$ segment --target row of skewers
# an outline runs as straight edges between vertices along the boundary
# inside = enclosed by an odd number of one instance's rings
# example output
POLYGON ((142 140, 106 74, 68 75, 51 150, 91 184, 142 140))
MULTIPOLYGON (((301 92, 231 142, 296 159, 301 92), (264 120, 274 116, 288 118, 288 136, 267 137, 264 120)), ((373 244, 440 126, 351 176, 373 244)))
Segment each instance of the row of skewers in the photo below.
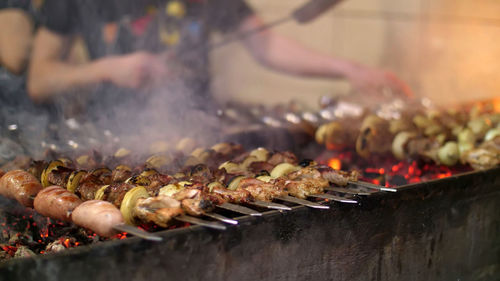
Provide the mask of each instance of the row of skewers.
MULTIPOLYGON (((245 215, 260 216, 259 208, 290 210, 290 207, 280 203, 285 202, 307 206, 313 208, 328 209, 329 207, 308 199, 326 199, 344 203, 358 203, 352 196, 362 192, 343 188, 349 184, 357 181, 357 172, 336 171, 329 167, 307 160, 299 162, 294 154, 287 152, 271 153, 262 147, 245 153, 240 146, 223 142, 208 149, 196 149, 188 156, 183 158, 184 166, 176 172, 168 170, 170 158, 163 154, 158 154, 148 158, 145 164, 135 167, 125 164, 118 165, 111 169, 104 167, 94 168, 88 171, 81 169, 81 165, 97 162, 90 156, 84 161, 72 161, 67 158, 62 158, 50 162, 36 161, 26 170, 14 170, 6 172, 0 179, 0 195, 16 200, 25 207, 33 207, 40 214, 58 220, 67 221, 91 230, 101 236, 109 237, 123 231, 153 240, 162 238, 141 230, 135 226, 151 223, 164 228, 181 221, 217 229, 225 229, 224 225, 204 218, 211 218, 224 223, 237 224, 237 221, 216 213, 215 209, 223 209, 245 215), (336 194, 324 193, 329 190, 336 194)), ((125 161, 128 154, 118 151, 114 156, 125 161)), ((375 185, 366 188, 379 189, 375 185)))
POLYGON ((494 108, 492 103, 484 103, 468 108, 464 108, 441 110, 416 110, 404 112, 396 118, 385 118, 375 114, 365 114, 357 116, 352 116, 325 123, 318 127, 315 134, 316 142, 325 146, 330 149, 342 149, 349 148, 354 149, 359 156, 366 159, 391 154, 399 160, 422 160, 448 166, 463 164, 469 165, 475 169, 485 169, 497 166, 500 162, 500 113, 494 108))

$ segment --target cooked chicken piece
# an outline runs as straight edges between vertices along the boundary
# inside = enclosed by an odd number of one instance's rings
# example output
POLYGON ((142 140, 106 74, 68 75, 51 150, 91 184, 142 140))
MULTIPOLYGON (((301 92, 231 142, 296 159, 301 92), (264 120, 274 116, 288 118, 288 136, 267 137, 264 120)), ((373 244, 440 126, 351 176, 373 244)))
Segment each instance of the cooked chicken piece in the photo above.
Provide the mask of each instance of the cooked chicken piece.
POLYGON ((175 217, 185 213, 181 207, 181 202, 170 197, 166 196, 157 196, 144 199, 138 199, 136 206, 134 208, 134 213, 136 217, 146 222, 152 222, 162 227, 167 227, 170 221, 175 217))
POLYGON ((314 168, 316 169, 321 173, 321 177, 334 184, 341 186, 346 186, 348 183, 348 181, 357 181, 359 176, 359 172, 355 171, 345 171, 335 170, 330 167, 321 165, 314 168))
POLYGON ((287 193, 284 189, 284 187, 281 187, 272 183, 267 183, 263 181, 257 179, 251 178, 247 178, 241 180, 238 187, 246 190, 257 200, 266 201, 270 201, 276 197, 287 195, 287 193))
POLYGON ((212 211, 214 207, 210 200, 209 196, 200 189, 195 188, 191 187, 180 191, 173 195, 172 198, 181 201, 181 205, 184 210, 190 215, 199 216, 206 212, 212 211))
POLYGON ((248 190, 242 188, 238 188, 235 190, 230 190, 226 188, 222 187, 214 187, 209 195, 215 195, 213 199, 211 196, 211 200, 213 203, 215 198, 217 203, 217 204, 221 204, 225 202, 234 203, 244 203, 252 201, 253 198, 251 194, 248 190))
MULTIPOLYGON (((284 180, 283 184, 290 195, 295 197, 304 199, 310 195, 323 193, 325 187, 329 185, 328 181, 322 178, 305 178, 298 180, 284 180)), ((280 182, 281 180, 276 181, 280 182)))
POLYGON ((476 170, 488 169, 496 166, 500 164, 500 151, 491 149, 481 148, 476 148, 478 149, 473 149, 466 152, 464 156, 465 161, 472 166, 476 170))

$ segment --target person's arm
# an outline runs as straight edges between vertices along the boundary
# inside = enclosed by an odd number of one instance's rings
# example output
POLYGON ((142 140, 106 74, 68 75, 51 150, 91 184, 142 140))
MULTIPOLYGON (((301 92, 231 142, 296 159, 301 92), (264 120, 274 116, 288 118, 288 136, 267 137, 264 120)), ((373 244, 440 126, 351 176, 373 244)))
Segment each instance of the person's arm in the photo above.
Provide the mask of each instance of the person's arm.
MULTIPOLYGON (((378 91, 384 87, 389 87, 393 90, 401 92, 410 95, 410 89, 394 75, 390 73, 373 68, 368 67, 358 63, 344 59, 327 55, 308 49, 295 41, 280 35, 270 30, 265 30, 257 34, 244 39, 244 44, 253 57, 261 64, 266 67, 284 73, 295 75, 314 77, 347 79, 356 91, 378 91)), ((242 32, 259 28, 263 26, 263 22, 255 15, 251 15, 243 21, 239 27, 239 31, 242 32)))
POLYGON ((66 63, 63 59, 63 55, 67 50, 71 41, 70 37, 60 35, 42 27, 37 33, 34 42, 32 56, 29 70, 27 86, 28 92, 31 98, 38 102, 44 101, 54 96, 72 88, 81 87, 101 82, 106 80, 106 63, 100 60, 81 65, 73 65, 66 63))
POLYGON ((149 81, 152 72, 161 73, 157 57, 151 54, 144 52, 138 52, 127 55, 106 57, 83 64, 71 64, 65 61, 63 57, 72 39, 41 27, 35 38, 30 66, 27 86, 30 97, 35 101, 42 102, 47 100, 54 96, 71 89, 80 88, 93 85, 102 82, 109 82, 121 87, 138 88, 142 86, 149 81))
POLYGON ((29 15, 22 10, 12 8, 10 9, 4 9, 0 10, 0 65, 5 67, 10 72, 18 75, 22 73, 25 69, 26 64, 32 41, 33 31, 33 23, 29 15))

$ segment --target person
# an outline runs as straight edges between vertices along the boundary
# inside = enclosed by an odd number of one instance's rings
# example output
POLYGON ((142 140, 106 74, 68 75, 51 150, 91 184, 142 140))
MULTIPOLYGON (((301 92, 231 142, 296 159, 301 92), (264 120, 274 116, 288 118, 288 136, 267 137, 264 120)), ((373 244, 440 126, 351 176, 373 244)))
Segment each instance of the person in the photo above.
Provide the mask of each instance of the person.
MULTIPOLYGON (((130 1, 92 1, 76 0, 66 1, 46 0, 43 9, 45 14, 43 23, 36 37, 28 85, 29 94, 36 101, 43 101, 73 88, 106 82, 125 88, 141 88, 156 78, 167 75, 169 66, 153 54, 168 49, 192 53, 185 59, 179 54, 178 59, 186 66, 204 92, 209 81, 207 48, 212 31, 231 32, 243 32, 262 27, 263 22, 243 0, 186 0, 160 1, 156 0, 130 1), (71 65, 63 61, 63 54, 71 37, 78 33, 83 34, 88 46, 92 61, 83 65, 71 65), (162 9, 160 4, 167 6, 162 9)), ((339 58, 335 58, 312 51, 270 30, 243 39, 243 43, 253 57, 261 64, 274 70, 290 74, 304 76, 347 79, 356 89, 363 89, 389 87, 397 91, 406 90, 404 84, 392 74, 339 58)))
POLYGON ((29 97, 26 90, 26 75, 28 62, 37 23, 37 1, 23 0, 0 1, 0 126, 0 165, 17 157, 28 154, 35 154, 37 145, 35 144, 44 133, 49 122, 48 107, 35 105, 29 97))
MULTIPOLYGON (((182 135, 198 131, 205 139, 219 122, 197 112, 216 112, 210 89, 211 77, 209 59, 211 37, 215 32, 227 36, 260 28, 265 24, 245 1, 241 0, 77 0, 45 0, 42 8, 41 25, 35 38, 28 78, 28 92, 33 101, 40 103, 52 102, 67 96, 85 97, 87 106, 84 115, 95 126, 117 131, 122 135, 130 135, 131 126, 137 136, 152 134, 137 132, 155 124, 161 124, 159 131, 172 131, 182 135), (82 36, 88 48, 89 61, 82 64, 71 64, 66 59, 66 53, 75 36, 82 36)), ((396 92, 405 91, 405 84, 390 73, 347 60, 318 53, 270 30, 265 30, 253 36, 246 37, 241 41, 254 59, 267 68, 292 75, 338 79, 346 79, 358 90, 389 88, 396 92)))

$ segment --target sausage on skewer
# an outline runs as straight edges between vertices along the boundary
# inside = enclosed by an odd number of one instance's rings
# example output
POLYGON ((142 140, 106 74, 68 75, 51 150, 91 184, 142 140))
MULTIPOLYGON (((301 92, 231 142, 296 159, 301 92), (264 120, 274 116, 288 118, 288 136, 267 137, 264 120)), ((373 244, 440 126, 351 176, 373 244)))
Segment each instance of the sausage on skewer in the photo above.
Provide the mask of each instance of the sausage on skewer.
POLYGON ((33 199, 43 188, 39 181, 31 174, 25 171, 19 170, 13 170, 4 174, 0 179, 0 195, 9 198, 17 200, 21 204, 26 207, 33 207, 33 199))

